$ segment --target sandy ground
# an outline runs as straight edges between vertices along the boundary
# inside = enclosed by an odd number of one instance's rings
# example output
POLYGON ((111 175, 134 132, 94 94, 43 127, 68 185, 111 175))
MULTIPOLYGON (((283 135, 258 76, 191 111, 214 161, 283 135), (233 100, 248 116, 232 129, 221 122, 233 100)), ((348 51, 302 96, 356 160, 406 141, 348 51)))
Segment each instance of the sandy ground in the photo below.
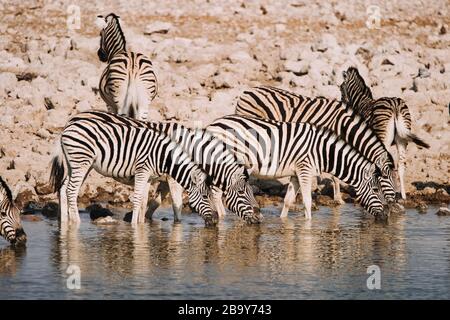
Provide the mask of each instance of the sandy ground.
MULTIPOLYGON (((339 99, 338 85, 342 80, 342 71, 351 65, 357 66, 372 88, 375 97, 397 96, 406 100, 413 118, 413 131, 431 145, 430 150, 422 150, 413 145, 408 146, 407 190, 411 197, 426 195, 448 202, 450 143, 449 124, 450 82, 450 18, 448 1, 334 1, 327 4, 320 1, 228 1, 224 0, 192 1, 111 1, 107 2, 76 1, 76 8, 68 1, 20 1, 0 0, 0 173, 10 184, 21 205, 30 200, 47 201, 55 198, 48 185, 49 165, 55 140, 70 115, 93 108, 107 110, 98 93, 98 81, 104 66, 96 57, 99 41, 99 30, 95 23, 95 15, 113 12, 120 16, 129 48, 150 55, 155 66, 159 83, 159 93, 152 106, 152 116, 154 120, 171 119, 191 124, 196 121, 206 125, 213 120, 234 111, 233 101, 247 86, 270 84, 310 96, 321 95, 339 99), (79 8, 80 25, 73 18, 79 8), (378 8, 380 21, 376 24, 378 8)), ((130 194, 129 188, 93 173, 83 187, 81 194, 84 203, 94 200, 119 204, 128 202, 130 194)))

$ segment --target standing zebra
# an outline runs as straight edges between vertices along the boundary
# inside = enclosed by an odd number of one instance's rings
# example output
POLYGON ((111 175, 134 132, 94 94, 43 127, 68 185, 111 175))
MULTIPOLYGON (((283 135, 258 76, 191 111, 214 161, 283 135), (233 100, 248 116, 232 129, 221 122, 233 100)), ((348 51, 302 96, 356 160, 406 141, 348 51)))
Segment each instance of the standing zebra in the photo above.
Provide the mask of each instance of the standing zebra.
POLYGON ((97 52, 100 61, 108 63, 101 76, 99 87, 101 97, 107 104, 111 112, 120 114, 143 120, 147 120, 150 104, 157 93, 157 82, 152 63, 149 58, 142 54, 129 51, 126 50, 126 41, 119 22, 119 17, 113 13, 105 17, 97 16, 100 18, 104 18, 105 24, 100 34, 100 47, 97 52))
MULTIPOLYGON (((390 203, 395 202, 395 189, 393 183, 393 175, 394 163, 391 155, 383 144, 367 124, 353 109, 338 101, 321 97, 313 98, 295 94, 278 88, 267 86, 259 86, 246 91, 238 98, 235 114, 288 122, 304 122, 332 130, 360 152, 369 160, 381 168, 380 187, 386 201, 390 203)), ((343 203, 340 192, 339 180, 333 177, 334 199, 339 203, 343 203)), ((292 193, 294 189, 292 183, 289 183, 286 198, 296 197, 292 193)))
POLYGON ((402 99, 394 97, 385 97, 374 100, 371 91, 355 67, 351 67, 342 73, 344 80, 340 87, 342 100, 361 115, 369 124, 383 143, 388 148, 392 145, 396 145, 398 156, 397 165, 402 199, 406 199, 404 176, 406 164, 406 150, 408 142, 412 141, 420 147, 429 148, 430 146, 411 132, 411 116, 408 107, 402 99))
POLYGON ((53 159, 50 179, 55 191, 59 191, 60 199, 61 221, 72 220, 79 223, 77 199, 80 188, 85 178, 92 168, 103 175, 121 179, 129 179, 134 177, 133 214, 132 223, 143 222, 148 198, 149 182, 165 174, 169 175, 188 191, 190 204, 205 220, 206 225, 215 224, 217 213, 212 211, 209 197, 210 191, 206 184, 209 178, 189 157, 182 149, 167 136, 150 129, 109 122, 107 118, 98 118, 94 119, 83 116, 90 113, 86 112, 72 117, 63 130, 57 154, 53 159))
MULTIPOLYGON (((221 140, 216 138, 205 130, 201 129, 190 129, 178 123, 172 122, 161 123, 159 122, 144 122, 100 111, 84 112, 78 115, 78 119, 96 119, 113 124, 132 126, 140 128, 148 128, 168 136, 181 147, 200 168, 206 172, 211 178, 212 189, 217 191, 212 193, 219 196, 214 199, 215 205, 220 217, 226 213, 222 203, 221 194, 225 193, 225 203, 231 211, 249 223, 258 223, 260 218, 259 213, 259 208, 253 194, 252 189, 248 181, 249 177, 247 171, 243 165, 239 163, 235 155, 227 149, 225 144, 221 140)), ((182 199, 182 189, 176 181, 169 177, 168 179, 170 191, 172 198, 175 216, 177 221, 181 217, 182 199)), ((157 206, 149 212, 150 217, 157 206)))
POLYGON ((0 175, 0 234, 8 241, 12 244, 26 243, 26 235, 23 229, 21 224, 20 213, 19 209, 15 206, 12 198, 12 194, 8 186, 0 175))
POLYGON ((292 180, 295 189, 290 198, 286 198, 281 216, 286 217, 289 207, 295 200, 295 196, 299 188, 301 189, 307 219, 311 219, 311 185, 313 176, 318 175, 324 172, 332 174, 355 188, 360 203, 370 214, 383 217, 384 211, 383 205, 376 190, 378 186, 378 178, 381 174, 381 170, 356 149, 328 129, 317 127, 307 123, 300 123, 278 122, 270 120, 233 115, 218 119, 208 126, 207 130, 223 141, 256 176, 271 178, 290 177, 294 176, 298 178, 292 180))

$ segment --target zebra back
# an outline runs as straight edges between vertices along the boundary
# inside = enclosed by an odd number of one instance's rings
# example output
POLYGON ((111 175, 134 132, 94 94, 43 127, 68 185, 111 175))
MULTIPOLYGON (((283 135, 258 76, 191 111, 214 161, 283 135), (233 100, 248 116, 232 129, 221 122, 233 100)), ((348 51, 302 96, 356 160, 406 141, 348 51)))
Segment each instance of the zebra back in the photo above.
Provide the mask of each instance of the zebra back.
POLYGON ((108 113, 96 112, 83 112, 72 117, 67 123, 62 135, 61 141, 65 146, 65 153, 73 154, 72 158, 77 159, 81 154, 80 161, 85 161, 84 155, 88 155, 93 158, 99 157, 99 161, 108 172, 102 172, 103 174, 119 178, 126 178, 132 176, 135 168, 143 165, 151 167, 158 175, 169 174, 181 185, 186 189, 189 189, 191 180, 190 172, 194 170, 202 171, 182 148, 163 133, 147 128, 128 125, 125 123, 111 122, 108 113), (72 152, 71 146, 75 147, 72 152))
POLYGON ((373 131, 358 113, 354 110, 341 102, 321 97, 313 98, 295 94, 281 89, 269 86, 259 86, 246 91, 238 98, 236 109, 236 114, 245 116, 258 117, 284 122, 301 122, 308 123, 333 130, 337 134, 343 137, 346 141, 359 150, 370 160, 378 165, 382 170, 384 176, 389 176, 394 166, 393 158, 386 148, 373 131))
POLYGON ((190 129, 181 124, 174 122, 146 122, 102 111, 89 111, 74 116, 69 122, 73 120, 88 119, 98 119, 106 123, 130 126, 132 127, 149 129, 167 136, 184 150, 190 157, 194 163, 200 167, 209 175, 212 180, 212 184, 225 192, 232 182, 231 178, 234 174, 242 171, 248 177, 247 171, 239 163, 235 155, 227 149, 225 144, 221 140, 217 139, 204 129, 190 129))

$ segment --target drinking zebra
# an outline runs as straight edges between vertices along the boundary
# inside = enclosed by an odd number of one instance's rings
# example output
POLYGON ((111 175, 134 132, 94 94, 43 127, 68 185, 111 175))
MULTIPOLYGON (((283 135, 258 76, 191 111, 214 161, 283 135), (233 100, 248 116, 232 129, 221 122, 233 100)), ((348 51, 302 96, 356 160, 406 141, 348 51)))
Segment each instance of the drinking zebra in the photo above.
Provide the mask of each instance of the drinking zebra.
POLYGON ((187 190, 190 204, 205 220, 206 225, 216 224, 217 213, 211 209, 209 182, 209 178, 205 172, 191 160, 187 153, 167 136, 151 129, 110 122, 107 118, 95 118, 85 117, 88 112, 71 117, 61 134, 60 143, 56 154, 53 159, 50 179, 55 191, 59 191, 60 201, 61 221, 72 220, 76 222, 80 221, 77 204, 77 198, 81 185, 89 172, 93 168, 102 175, 126 180, 134 177, 133 213, 132 220, 133 224, 144 221, 150 181, 166 174, 171 176, 174 180, 187 190))
POLYGON ((21 224, 20 211, 14 204, 11 191, 5 181, 4 181, 0 175, 0 234, 8 241, 12 244, 26 243, 26 235, 21 224))
MULTIPOLYGON (((182 148, 198 166, 208 174, 211 178, 212 190, 216 190, 213 194, 219 196, 213 199, 220 217, 226 213, 222 203, 222 192, 225 196, 225 203, 232 212, 249 223, 258 223, 260 218, 258 205, 254 197, 252 189, 248 182, 249 176, 244 166, 239 163, 235 155, 227 149, 225 144, 221 140, 214 137, 206 131, 202 129, 190 129, 178 123, 172 122, 160 123, 162 122, 145 122, 100 111, 84 112, 78 115, 78 119, 84 118, 89 119, 97 119, 114 124, 133 126, 139 128, 148 128, 162 133, 168 136, 182 148)), ((169 177, 168 181, 175 215, 178 219, 181 217, 182 197, 182 189, 176 181, 169 177)), ((149 214, 150 218, 157 206, 153 206, 149 214)))
POLYGON ((108 63, 100 78, 99 90, 102 98, 108 106, 111 112, 120 114, 143 120, 147 120, 150 104, 156 95, 157 91, 157 81, 152 64, 149 58, 142 54, 126 50, 126 41, 119 22, 119 17, 113 13, 105 17, 99 16, 97 17, 104 19, 105 25, 100 33, 100 47, 97 52, 100 61, 108 63))
POLYGON ((378 184, 378 179, 381 174, 381 170, 356 149, 330 130, 314 126, 307 123, 291 123, 233 115, 218 119, 208 126, 207 130, 220 139, 231 149, 235 152, 239 159, 244 162, 251 172, 257 176, 269 178, 294 177, 291 181, 294 189, 286 199, 280 217, 286 217, 290 206, 295 200, 295 196, 299 188, 301 189, 307 219, 311 219, 311 185, 313 176, 326 172, 332 174, 355 188, 358 200, 369 213, 376 216, 384 216, 384 208, 377 192, 378 184))
POLYGON ((340 87, 342 100, 360 114, 369 124, 383 143, 388 147, 395 144, 398 152, 397 166, 402 199, 406 199, 404 175, 406 166, 406 152, 407 144, 412 141, 420 147, 429 148, 428 144, 411 132, 411 116, 407 105, 402 99, 395 97, 383 97, 378 99, 374 99, 370 89, 365 83, 358 71, 355 67, 351 67, 342 73, 344 80, 340 87))
MULTIPOLYGON (((369 160, 374 163, 381 169, 380 188, 387 202, 392 204, 395 200, 395 191, 392 172, 394 168, 393 158, 381 141, 358 113, 341 102, 321 97, 313 98, 295 94, 278 88, 267 86, 261 86, 244 91, 237 101, 236 114, 288 122, 304 122, 330 129, 343 138, 369 160)), ((334 199, 339 203, 343 203, 340 192, 339 180, 333 177, 334 199)), ((291 183, 285 198, 296 197, 291 193, 294 189, 291 183)))

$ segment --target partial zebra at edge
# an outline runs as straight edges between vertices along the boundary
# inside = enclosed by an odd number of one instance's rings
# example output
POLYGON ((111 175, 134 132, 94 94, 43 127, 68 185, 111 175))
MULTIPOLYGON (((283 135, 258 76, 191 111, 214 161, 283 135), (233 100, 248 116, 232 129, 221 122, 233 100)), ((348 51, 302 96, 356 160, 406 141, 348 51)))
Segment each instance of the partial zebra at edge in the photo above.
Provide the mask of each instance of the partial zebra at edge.
POLYGON ((0 235, 2 236, 13 245, 22 244, 26 243, 27 238, 22 226, 21 221, 20 215, 20 211, 15 205, 13 200, 12 193, 9 187, 0 175, 0 235))

